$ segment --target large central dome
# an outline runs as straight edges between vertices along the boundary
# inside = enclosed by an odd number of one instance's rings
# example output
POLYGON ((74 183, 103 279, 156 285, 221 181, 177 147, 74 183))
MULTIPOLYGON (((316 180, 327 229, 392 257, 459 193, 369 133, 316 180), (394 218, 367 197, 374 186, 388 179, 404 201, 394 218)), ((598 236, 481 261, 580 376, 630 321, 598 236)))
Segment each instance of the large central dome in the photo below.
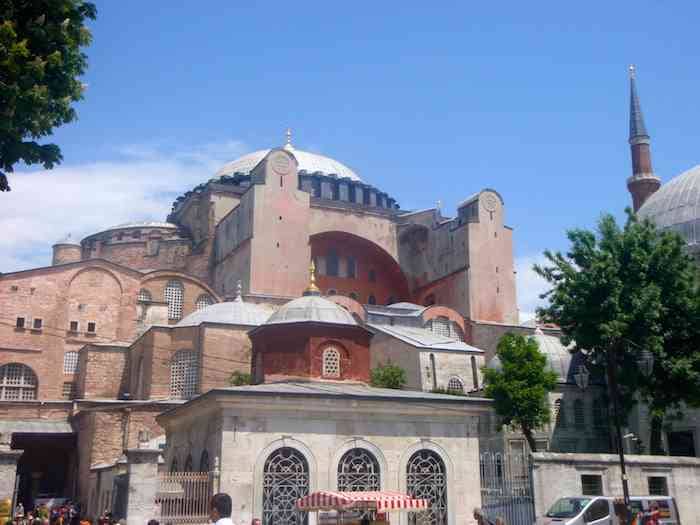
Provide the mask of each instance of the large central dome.
POLYGON ((696 166, 671 180, 653 194, 649 198, 639 210, 638 215, 642 218, 649 218, 659 229, 668 229, 678 232, 690 245, 700 243, 700 166, 696 166))
MULTIPOLYGON (((340 178, 347 178, 361 183, 360 177, 353 170, 341 163, 331 158, 322 155, 301 150, 294 148, 290 143, 283 147, 293 154, 299 163, 298 170, 304 170, 309 173, 321 172, 327 175, 336 175, 340 178)), ((247 174, 272 150, 266 149, 248 154, 226 164, 217 172, 216 176, 228 176, 238 173, 247 174)))

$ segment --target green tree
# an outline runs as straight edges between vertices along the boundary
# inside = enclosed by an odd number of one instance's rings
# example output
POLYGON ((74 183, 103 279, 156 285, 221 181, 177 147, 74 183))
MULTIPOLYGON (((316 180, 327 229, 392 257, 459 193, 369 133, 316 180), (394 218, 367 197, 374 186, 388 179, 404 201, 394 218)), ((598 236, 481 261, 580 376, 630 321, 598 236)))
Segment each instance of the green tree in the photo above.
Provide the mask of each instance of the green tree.
POLYGON ((627 210, 628 217, 624 228, 620 228, 611 215, 604 215, 599 222, 597 232, 580 229, 571 230, 567 233, 571 246, 567 254, 544 252, 549 264, 535 267, 535 271, 552 285, 552 289, 541 297, 549 299, 549 305, 538 312, 543 320, 558 324, 563 331, 565 344, 574 341, 579 349, 585 349, 594 365, 608 370, 608 382, 612 382, 611 370, 615 370, 616 382, 611 388, 618 397, 621 409, 620 423, 624 424, 627 415, 636 401, 641 400, 648 404, 652 415, 652 440, 650 447, 652 453, 659 453, 661 430, 664 418, 676 416, 683 405, 700 406, 700 299, 696 280, 697 270, 691 258, 684 253, 684 241, 676 234, 659 232, 649 221, 639 222, 631 211, 627 210), (654 368, 650 377, 645 377, 638 364, 640 352, 649 351, 654 357, 654 368))
POLYGON ((534 430, 550 421, 550 411, 547 394, 556 388, 557 375, 547 368, 546 357, 539 350, 537 340, 517 334, 506 333, 499 342, 496 354, 501 363, 500 369, 490 368, 483 369, 486 396, 494 399, 495 410, 500 419, 499 426, 510 425, 520 428, 532 451, 536 452, 536 445, 533 435, 534 430))
POLYGON ((63 159, 57 144, 39 144, 36 140, 51 134, 54 128, 74 120, 78 117, 71 104, 83 98, 83 85, 77 78, 86 71, 88 57, 80 50, 91 42, 91 33, 85 25, 86 20, 96 18, 96 8, 92 3, 79 0, 0 0, 0 191, 10 191, 5 172, 12 172, 16 163, 39 164, 50 170, 63 159))
POLYGON ((250 373, 247 373, 236 370, 232 374, 229 381, 232 386, 237 386, 250 385, 252 382, 252 377, 250 373))
POLYGON ((370 380, 371 385, 375 387, 395 389, 402 389, 406 383, 406 374, 404 369, 387 361, 387 364, 380 365, 372 369, 370 380))

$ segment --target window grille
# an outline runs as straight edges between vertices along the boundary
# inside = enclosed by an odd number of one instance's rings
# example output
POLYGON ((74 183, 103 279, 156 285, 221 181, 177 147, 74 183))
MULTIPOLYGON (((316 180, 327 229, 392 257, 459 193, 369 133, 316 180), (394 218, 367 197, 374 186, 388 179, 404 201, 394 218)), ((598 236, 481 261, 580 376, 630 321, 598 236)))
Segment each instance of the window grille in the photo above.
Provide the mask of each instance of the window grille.
POLYGON ((64 354, 63 366, 63 370, 64 374, 74 374, 78 372, 78 367, 79 353, 76 351, 69 351, 64 354))
POLYGON ((451 322, 451 337, 462 342, 465 342, 465 339, 464 334, 461 328, 455 321, 451 322))
POLYGON ((204 450, 201 455, 200 462, 200 466, 199 471, 202 472, 209 472, 210 468, 209 463, 209 458, 208 451, 204 450))
POLYGON ((593 496, 603 496, 602 481, 602 476, 598 475, 581 475, 582 495, 593 496))
POLYGON ((43 324, 43 320, 40 318, 37 318, 33 319, 33 329, 38 330, 42 329, 43 324))
POLYGON ((164 294, 168 307, 168 319, 173 320, 179 320, 182 318, 183 296, 183 286, 181 282, 176 280, 172 280, 167 283, 164 294))
POLYGON ((300 511, 296 508, 296 500, 307 495, 309 491, 309 468, 305 457, 296 449, 289 447, 283 447, 273 452, 266 460, 263 471, 263 504, 262 525, 308 525, 308 513, 300 511))
POLYGON ((450 322, 448 318, 443 317, 439 317, 431 320, 431 329, 433 333, 443 336, 449 339, 451 335, 450 322))
POLYGON ((201 294, 197 299, 195 303, 195 310, 199 311, 213 304, 214 304, 214 300, 210 295, 206 294, 201 294))
POLYGON ((565 407, 563 402, 560 398, 555 401, 555 416, 556 426, 564 430, 567 426, 565 407))
POLYGON ((96 323, 94 322, 88 322, 87 327, 87 333, 94 334, 96 331, 96 323))
POLYGON ((79 326, 79 325, 78 321, 70 321, 69 330, 71 332, 78 332, 79 326))
POLYGON ((453 376, 448 381, 447 389, 449 392, 460 393, 464 393, 464 386, 462 381, 459 377, 453 376))
POLYGON ((340 363, 340 354, 338 350, 334 348, 328 348, 323 351, 323 377, 331 377, 338 378, 341 376, 340 363))
POLYGON ((179 350, 174 356, 171 363, 170 392, 170 397, 178 399, 189 399, 196 395, 198 386, 198 360, 195 352, 188 350, 179 350))
POLYGON ((381 490, 380 477, 380 469, 379 464, 375 456, 367 450, 360 448, 354 448, 345 453, 340 460, 338 466, 338 491, 377 491, 381 490))
POLYGON ((669 495, 668 488, 667 478, 662 476, 653 476, 648 478, 648 487, 649 495, 667 496, 669 495))
POLYGON ((424 449, 413 454, 408 462, 406 473, 407 493, 414 498, 426 499, 430 502, 427 511, 419 513, 409 513, 409 524, 414 525, 447 525, 448 521, 447 480, 446 469, 443 461, 436 453, 430 450, 424 449))
POLYGON ((146 289, 142 288, 143 289, 140 289, 137 295, 137 301, 148 302, 152 300, 151 292, 146 289))
POLYGON ((77 397, 76 382, 64 382, 62 386, 62 398, 71 400, 77 397))
POLYGON ((584 404, 581 399, 576 399, 574 402, 574 423, 576 428, 581 429, 585 428, 585 417, 584 404))
POLYGON ((25 365, 18 363, 11 363, 0 367, 0 400, 34 400, 37 396, 37 379, 35 374, 32 369, 25 365))
POLYGON ((16 328, 20 328, 21 329, 25 328, 25 318, 23 317, 17 317, 16 320, 16 328))

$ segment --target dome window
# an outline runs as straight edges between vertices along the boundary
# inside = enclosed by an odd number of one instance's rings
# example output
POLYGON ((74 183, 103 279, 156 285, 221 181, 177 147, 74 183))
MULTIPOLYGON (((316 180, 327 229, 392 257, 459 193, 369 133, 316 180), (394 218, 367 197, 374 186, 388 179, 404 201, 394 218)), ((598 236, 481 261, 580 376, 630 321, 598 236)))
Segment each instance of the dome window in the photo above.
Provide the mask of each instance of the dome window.
POLYGON ((173 320, 180 320, 182 317, 182 312, 184 291, 182 283, 177 280, 170 280, 165 287, 164 298, 168 305, 168 319, 173 320))
POLYGON ((37 378, 33 370, 29 367, 20 363, 10 363, 0 367, 0 400, 33 400, 37 398, 37 389, 38 383, 37 378))
POLYGON ((144 302, 148 302, 152 300, 152 297, 150 292, 146 289, 142 288, 143 289, 140 289, 137 295, 137 301, 144 302))
POLYGON ((323 377, 337 378, 341 378, 340 361, 340 352, 335 348, 332 347, 324 349, 323 353, 323 368, 322 373, 323 377))
POLYGON ((214 304, 214 300, 210 295, 206 294, 201 294, 197 299, 195 303, 195 310, 198 311, 203 309, 210 305, 214 304))

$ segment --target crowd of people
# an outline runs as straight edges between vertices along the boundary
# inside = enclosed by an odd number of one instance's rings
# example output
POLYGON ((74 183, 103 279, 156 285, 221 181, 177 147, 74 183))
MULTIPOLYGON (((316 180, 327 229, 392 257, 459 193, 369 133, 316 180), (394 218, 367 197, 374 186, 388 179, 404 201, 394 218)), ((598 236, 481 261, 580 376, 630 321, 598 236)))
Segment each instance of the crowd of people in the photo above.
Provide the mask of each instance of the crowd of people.
POLYGON ((6 525, 91 525, 89 521, 81 520, 80 505, 69 501, 62 504, 51 507, 45 504, 38 505, 32 509, 26 510, 21 502, 15 509, 13 520, 8 522, 6 525))

